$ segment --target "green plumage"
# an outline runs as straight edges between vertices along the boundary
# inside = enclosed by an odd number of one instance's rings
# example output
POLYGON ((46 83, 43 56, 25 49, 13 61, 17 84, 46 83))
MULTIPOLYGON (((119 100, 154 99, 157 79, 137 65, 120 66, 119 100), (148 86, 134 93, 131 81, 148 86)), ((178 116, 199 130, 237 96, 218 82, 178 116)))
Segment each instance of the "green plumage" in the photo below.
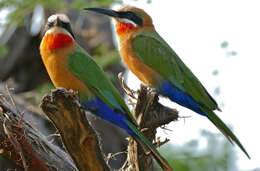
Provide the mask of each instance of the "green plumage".
POLYGON ((239 140, 233 133, 225 124, 213 111, 209 110, 206 108, 201 107, 202 111, 206 113, 208 118, 209 118, 209 119, 223 134, 233 145, 233 141, 232 143, 233 140, 246 155, 250 160, 250 156, 249 155, 239 140))
MULTIPOLYGON (((218 106, 214 99, 211 97, 207 91, 196 77, 190 70, 181 60, 178 56, 164 40, 160 36, 156 31, 152 30, 146 30, 137 34, 137 36, 133 38, 132 42, 132 46, 133 50, 138 58, 144 63, 151 67, 155 71, 161 75, 165 80, 170 82, 180 91, 186 94, 188 96, 185 98, 192 98, 198 106, 197 109, 193 109, 190 106, 189 108, 199 113, 200 111, 206 114, 206 115, 211 121, 227 138, 230 142, 234 141, 249 158, 250 158, 247 152, 238 139, 226 125, 220 119, 212 110, 218 109, 219 110, 218 106)), ((154 85, 154 87, 158 87, 161 85, 154 85)), ((187 102, 189 106, 191 102, 187 102)))
POLYGON ((75 52, 69 55, 68 58, 68 69, 91 89, 92 93, 97 96, 110 107, 114 110, 116 109, 122 111, 122 114, 125 114, 130 121, 137 125, 137 124, 129 109, 126 105, 124 101, 121 97, 119 93, 109 80, 108 80, 103 71, 89 55, 78 45, 76 45, 76 47, 75 52))
MULTIPOLYGON (((161 157, 159 153, 150 141, 146 139, 144 135, 136 128, 137 123, 124 101, 121 97, 119 93, 109 80, 106 77, 103 71, 79 45, 76 45, 75 52, 69 55, 67 61, 68 59, 68 68, 71 72, 88 86, 94 95, 98 97, 107 105, 112 109, 119 111, 122 115, 126 116, 127 120, 122 119, 122 123, 123 122, 128 125, 128 126, 134 134, 131 134, 135 140, 144 145, 148 147, 151 151, 153 155, 162 168, 169 168, 167 162, 161 157)), ((116 113, 111 113, 112 116, 116 113)), ((117 113, 118 117, 121 117, 118 115, 117 113)))
POLYGON ((136 54, 140 59, 142 61, 164 77, 167 80, 173 83, 176 87, 190 95, 195 101, 207 107, 212 110, 217 109, 217 105, 213 98, 209 94, 200 82, 185 64, 181 60, 178 56, 164 40, 160 36, 158 33, 152 30, 147 30, 149 31, 144 31, 140 33, 133 39, 132 44, 133 49, 136 54))

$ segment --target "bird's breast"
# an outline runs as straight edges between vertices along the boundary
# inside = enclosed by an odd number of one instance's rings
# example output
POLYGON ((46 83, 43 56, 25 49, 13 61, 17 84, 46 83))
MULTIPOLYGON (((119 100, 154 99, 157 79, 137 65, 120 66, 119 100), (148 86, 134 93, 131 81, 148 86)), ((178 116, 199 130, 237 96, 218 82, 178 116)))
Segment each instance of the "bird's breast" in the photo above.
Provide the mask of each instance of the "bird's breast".
POLYGON ((54 34, 53 33, 49 34, 46 34, 43 39, 41 45, 44 49, 51 50, 63 48, 73 45, 73 41, 72 37, 66 34, 62 33, 58 33, 54 34))
POLYGON ((123 61, 131 71, 132 72, 146 85, 149 87, 155 87, 160 84, 163 80, 163 78, 156 72, 150 67, 142 62, 138 57, 133 50, 131 42, 133 39, 135 35, 133 34, 124 34, 119 37, 119 43, 120 49, 119 49, 121 57, 122 57, 123 61))
POLYGON ((67 56, 74 52, 76 46, 72 45, 70 46, 65 47, 67 48, 60 48, 53 50, 49 50, 43 49, 43 47, 40 48, 40 52, 42 57, 43 62, 52 81, 56 88, 58 87, 62 87, 67 89, 71 89, 75 91, 82 92, 86 92, 88 89, 88 87, 73 74, 69 70, 67 66, 67 56))

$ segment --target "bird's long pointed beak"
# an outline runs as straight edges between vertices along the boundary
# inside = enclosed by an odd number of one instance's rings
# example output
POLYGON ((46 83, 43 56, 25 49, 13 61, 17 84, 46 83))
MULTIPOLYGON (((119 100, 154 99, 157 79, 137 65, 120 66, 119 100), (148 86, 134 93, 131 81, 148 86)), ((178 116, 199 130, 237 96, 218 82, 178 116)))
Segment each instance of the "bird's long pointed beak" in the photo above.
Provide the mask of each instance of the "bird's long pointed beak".
POLYGON ((106 15, 113 17, 118 17, 116 18, 120 17, 119 13, 113 10, 104 8, 84 8, 84 10, 92 11, 106 15))
POLYGON ((55 23, 55 26, 62 26, 62 22, 60 18, 58 16, 57 19, 55 23))

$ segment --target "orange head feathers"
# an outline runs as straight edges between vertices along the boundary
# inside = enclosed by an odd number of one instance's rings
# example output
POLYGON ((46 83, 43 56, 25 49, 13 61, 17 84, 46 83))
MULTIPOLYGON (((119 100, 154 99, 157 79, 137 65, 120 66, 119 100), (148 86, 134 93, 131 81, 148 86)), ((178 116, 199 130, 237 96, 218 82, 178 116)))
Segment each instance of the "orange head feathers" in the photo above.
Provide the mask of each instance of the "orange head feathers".
POLYGON ((122 35, 120 34, 128 33, 131 31, 135 31, 142 28, 147 27, 154 27, 153 24, 151 17, 143 10, 142 9, 131 6, 124 6, 122 7, 116 11, 110 9, 100 8, 84 8, 87 10, 93 11, 107 15, 113 17, 116 21, 116 28, 117 34, 122 35))

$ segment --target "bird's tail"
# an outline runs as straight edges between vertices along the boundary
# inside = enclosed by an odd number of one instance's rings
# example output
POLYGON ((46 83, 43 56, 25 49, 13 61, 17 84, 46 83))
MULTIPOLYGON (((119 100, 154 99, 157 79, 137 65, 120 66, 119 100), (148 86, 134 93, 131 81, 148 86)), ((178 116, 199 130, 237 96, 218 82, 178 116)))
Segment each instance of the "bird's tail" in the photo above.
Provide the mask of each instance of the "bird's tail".
POLYGON ((207 116, 212 123, 219 129, 222 133, 231 143, 232 145, 234 141, 245 154, 250 160, 250 156, 249 155, 243 146, 240 142, 239 140, 233 133, 219 117, 212 111, 206 108, 202 108, 201 106, 201 110, 205 113, 207 114, 207 116))
POLYGON ((144 146, 148 147, 151 152, 153 156, 160 166, 161 167, 166 171, 173 171, 173 169, 168 163, 160 154, 156 148, 154 146, 140 131, 130 122, 126 120, 127 125, 129 126, 134 133, 135 134, 131 134, 131 135, 137 142, 143 146, 144 146))

